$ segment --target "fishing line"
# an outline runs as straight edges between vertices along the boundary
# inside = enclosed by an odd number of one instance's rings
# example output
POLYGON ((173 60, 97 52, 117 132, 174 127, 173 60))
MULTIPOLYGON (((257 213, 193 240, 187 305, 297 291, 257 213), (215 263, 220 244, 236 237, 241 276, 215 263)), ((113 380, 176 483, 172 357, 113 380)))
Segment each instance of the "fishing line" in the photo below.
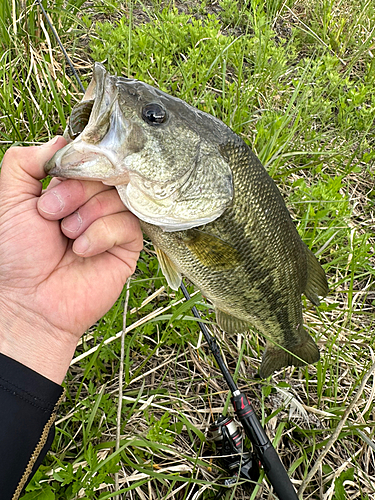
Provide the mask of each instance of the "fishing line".
POLYGON ((40 7, 49 26, 66 59, 83 93, 85 93, 85 89, 80 79, 78 74, 75 69, 72 62, 63 45, 59 37, 50 20, 48 15, 45 10, 41 2, 41 0, 37 0, 37 2, 40 7))
MULTIPOLYGON (((192 306, 191 310, 196 318, 202 332, 232 394, 231 401, 237 417, 241 423, 246 435, 251 442, 254 450, 253 454, 249 454, 245 449, 242 438, 231 419, 222 415, 211 425, 216 433, 217 440, 222 447, 223 455, 230 453, 231 460, 229 460, 228 467, 237 483, 239 478, 246 479, 252 483, 257 482, 259 475, 259 467, 257 462, 260 461, 268 478, 280 500, 298 500, 297 494, 285 469, 276 451, 264 430, 247 396, 239 390, 222 358, 218 344, 207 328, 205 324, 200 321, 201 317, 196 307, 192 306), (225 445, 230 447, 225 451, 225 445)), ((37 1, 59 45, 84 94, 85 89, 46 12, 42 5, 41 0, 37 1)), ((180 288, 187 301, 191 298, 182 280, 181 281, 180 288)), ((230 487, 230 481, 226 484, 230 487)))

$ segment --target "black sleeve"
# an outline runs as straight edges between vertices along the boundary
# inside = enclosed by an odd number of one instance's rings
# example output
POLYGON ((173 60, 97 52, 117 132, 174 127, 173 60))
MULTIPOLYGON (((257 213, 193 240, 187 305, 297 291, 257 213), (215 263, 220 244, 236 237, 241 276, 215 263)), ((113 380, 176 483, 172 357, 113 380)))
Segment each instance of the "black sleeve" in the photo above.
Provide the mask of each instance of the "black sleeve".
POLYGON ((53 382, 18 362, 0 353, 0 496, 1 500, 17 500, 23 489, 37 469, 52 443, 54 435, 54 424, 57 408, 63 397, 63 387, 53 382))

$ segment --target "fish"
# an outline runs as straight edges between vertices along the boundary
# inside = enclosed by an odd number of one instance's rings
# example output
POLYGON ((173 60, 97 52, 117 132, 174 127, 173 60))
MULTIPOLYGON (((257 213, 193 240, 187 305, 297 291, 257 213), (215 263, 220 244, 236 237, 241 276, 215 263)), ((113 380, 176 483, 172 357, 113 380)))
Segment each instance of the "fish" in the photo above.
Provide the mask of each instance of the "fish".
POLYGON ((183 275, 187 277, 214 306, 218 326, 229 334, 248 332, 251 325, 266 338, 266 343, 259 372, 262 379, 289 365, 300 366, 317 362, 320 356, 318 347, 303 325, 302 293, 317 307, 329 291, 325 273, 316 257, 299 236, 279 189, 250 147, 219 119, 192 106, 184 101, 138 80, 109 74, 101 63, 95 63, 92 79, 82 100, 74 106, 64 136, 70 142, 57 152, 44 168, 47 174, 64 178, 96 180, 115 187, 124 205, 139 218, 143 232, 152 240, 163 273, 171 289, 178 290, 183 275))

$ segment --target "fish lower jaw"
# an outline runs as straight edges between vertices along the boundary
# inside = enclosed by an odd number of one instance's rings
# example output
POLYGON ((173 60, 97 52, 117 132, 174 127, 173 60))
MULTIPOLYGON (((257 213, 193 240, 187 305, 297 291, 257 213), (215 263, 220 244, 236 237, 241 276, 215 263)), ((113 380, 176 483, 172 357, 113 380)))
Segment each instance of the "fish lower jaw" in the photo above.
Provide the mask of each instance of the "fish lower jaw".
POLYGON ((83 141, 75 141, 69 145, 72 151, 66 154, 67 158, 69 158, 70 154, 76 154, 79 158, 76 163, 85 164, 90 157, 94 158, 98 158, 102 157, 106 158, 111 165, 114 170, 119 163, 120 163, 120 159, 116 153, 111 149, 107 147, 103 147, 100 143, 97 145, 90 143, 83 141))
POLYGON ((109 185, 114 185, 117 183, 125 184, 130 181, 128 175, 122 171, 120 176, 116 166, 119 162, 118 156, 108 149, 104 149, 94 145, 86 143, 82 141, 78 142, 74 141, 58 151, 45 167, 46 173, 53 176, 57 176, 65 178, 71 178, 102 181, 109 185))

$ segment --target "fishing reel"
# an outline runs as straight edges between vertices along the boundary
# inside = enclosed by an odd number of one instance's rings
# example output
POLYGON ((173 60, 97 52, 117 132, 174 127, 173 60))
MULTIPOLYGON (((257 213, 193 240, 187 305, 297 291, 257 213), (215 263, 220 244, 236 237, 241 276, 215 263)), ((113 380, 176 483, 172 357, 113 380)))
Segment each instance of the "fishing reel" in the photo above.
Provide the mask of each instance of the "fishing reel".
POLYGON ((208 441, 215 443, 216 450, 216 454, 220 456, 219 460, 222 467, 230 473, 232 477, 225 480, 224 487, 231 487, 240 479, 250 481, 246 486, 252 489, 259 478, 259 462, 255 454, 246 449, 242 434, 232 418, 220 415, 218 419, 211 425, 208 431, 208 441))

